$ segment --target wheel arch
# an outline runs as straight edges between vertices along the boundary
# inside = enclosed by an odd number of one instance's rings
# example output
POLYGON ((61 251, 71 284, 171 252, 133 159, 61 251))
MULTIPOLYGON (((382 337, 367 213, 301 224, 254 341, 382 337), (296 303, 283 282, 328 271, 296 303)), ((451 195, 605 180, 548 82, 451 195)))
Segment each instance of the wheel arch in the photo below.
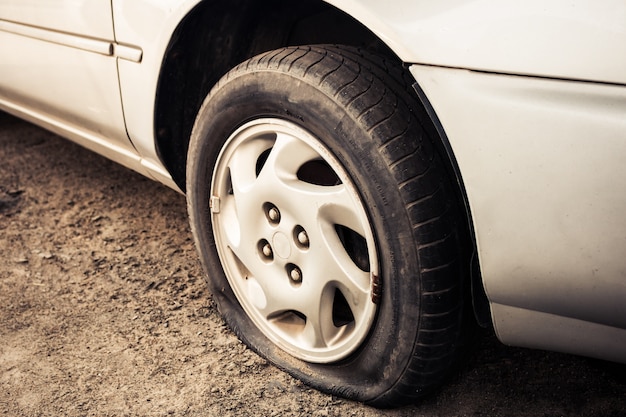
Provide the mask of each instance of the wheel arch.
MULTIPOLYGON (((392 56, 397 62, 397 66, 405 64, 382 39, 353 17, 334 6, 321 0, 304 0, 295 4, 284 0, 265 1, 261 5, 253 0, 206 0, 197 4, 180 22, 172 36, 163 58, 156 91, 154 127, 157 154, 177 185, 184 191, 187 153, 190 135, 196 115, 205 97, 218 80, 231 69, 241 62, 260 53, 286 46, 327 43, 363 47, 392 56)), ((468 232, 467 238, 472 249, 468 256, 472 280, 472 297, 477 318, 481 324, 490 323, 489 305, 482 285, 470 210, 465 195, 463 181, 443 128, 426 97, 416 84, 416 98, 427 108, 438 134, 442 139, 442 149, 449 165, 450 174, 455 176, 462 205, 465 209, 465 228, 468 232)), ((355 5, 347 2, 346 9, 355 5)))
POLYGON ((363 25, 342 11, 320 0, 306 0, 295 3, 282 0, 274 0, 261 3, 251 0, 218 0, 200 2, 181 21, 172 36, 163 58, 156 91, 154 120, 155 143, 158 156, 178 186, 184 191, 186 158, 189 138, 196 114, 209 91, 220 78, 239 63, 257 54, 282 47, 309 44, 332 43, 366 47, 391 53, 384 43, 363 25))

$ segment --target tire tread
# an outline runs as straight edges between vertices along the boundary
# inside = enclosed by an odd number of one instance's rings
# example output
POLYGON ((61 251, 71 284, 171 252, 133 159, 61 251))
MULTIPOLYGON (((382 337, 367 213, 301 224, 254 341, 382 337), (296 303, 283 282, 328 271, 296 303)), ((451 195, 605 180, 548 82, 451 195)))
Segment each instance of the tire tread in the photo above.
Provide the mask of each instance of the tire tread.
MULTIPOLYGON (((411 227, 411 231, 420 268, 411 272, 420 277, 418 300, 421 313, 415 340, 411 341, 413 348, 412 356, 403 374, 387 392, 368 401, 374 406, 385 407, 415 402, 438 387, 448 374, 460 355, 465 297, 461 254, 463 243, 461 229, 465 226, 458 221, 460 212, 456 187, 446 169, 446 159, 435 137, 429 132, 427 115, 419 109, 412 87, 414 82, 405 69, 393 60, 353 47, 325 45, 321 46, 290 47, 266 53, 241 64, 219 83, 253 70, 280 71, 316 86, 326 95, 344 106, 350 116, 368 132, 398 186, 411 227)), ((353 396, 349 388, 336 387, 331 390, 333 394, 353 396)))

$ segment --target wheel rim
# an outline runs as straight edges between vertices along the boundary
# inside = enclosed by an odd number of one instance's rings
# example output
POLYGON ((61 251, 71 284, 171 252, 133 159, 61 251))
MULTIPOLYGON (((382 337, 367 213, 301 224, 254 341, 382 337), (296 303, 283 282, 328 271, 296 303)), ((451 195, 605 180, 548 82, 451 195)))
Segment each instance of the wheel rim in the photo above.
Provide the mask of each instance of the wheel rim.
POLYGON ((337 159, 312 135, 293 123, 278 119, 257 119, 239 128, 229 137, 216 162, 211 188, 211 218, 217 249, 228 281, 243 310, 262 333, 275 344, 297 358, 314 363, 329 363, 345 358, 359 347, 368 334, 376 313, 376 305, 372 300, 372 284, 378 273, 378 262, 375 242, 364 207, 352 181, 337 159))

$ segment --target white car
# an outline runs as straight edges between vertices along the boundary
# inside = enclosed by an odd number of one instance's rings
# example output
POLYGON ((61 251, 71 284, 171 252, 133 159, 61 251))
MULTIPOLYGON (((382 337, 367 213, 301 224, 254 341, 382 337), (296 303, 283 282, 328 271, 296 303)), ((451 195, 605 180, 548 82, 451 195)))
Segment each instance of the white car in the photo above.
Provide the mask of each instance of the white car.
POLYGON ((462 357, 475 323, 493 326, 502 343, 585 355, 626 363, 626 2, 622 0, 440 0, 327 0, 0 0, 0 109, 36 123, 186 194, 193 233, 213 296, 225 320, 245 343, 269 361, 320 390, 382 407, 411 403, 437 388, 462 357))

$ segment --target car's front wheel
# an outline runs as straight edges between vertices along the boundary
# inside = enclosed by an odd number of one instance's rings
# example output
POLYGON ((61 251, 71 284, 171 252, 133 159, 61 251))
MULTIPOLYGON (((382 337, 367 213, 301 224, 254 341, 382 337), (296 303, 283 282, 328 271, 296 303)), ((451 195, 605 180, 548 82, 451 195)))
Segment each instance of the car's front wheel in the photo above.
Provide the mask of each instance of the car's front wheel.
POLYGON ((224 319, 251 348, 281 368, 316 388, 382 407, 413 401, 439 385, 458 356, 463 323, 462 224, 459 220, 458 200, 425 115, 405 88, 401 76, 381 58, 352 49, 322 46, 276 50, 242 64, 225 76, 207 98, 198 115, 189 150, 187 191, 192 228, 211 290, 224 319))

